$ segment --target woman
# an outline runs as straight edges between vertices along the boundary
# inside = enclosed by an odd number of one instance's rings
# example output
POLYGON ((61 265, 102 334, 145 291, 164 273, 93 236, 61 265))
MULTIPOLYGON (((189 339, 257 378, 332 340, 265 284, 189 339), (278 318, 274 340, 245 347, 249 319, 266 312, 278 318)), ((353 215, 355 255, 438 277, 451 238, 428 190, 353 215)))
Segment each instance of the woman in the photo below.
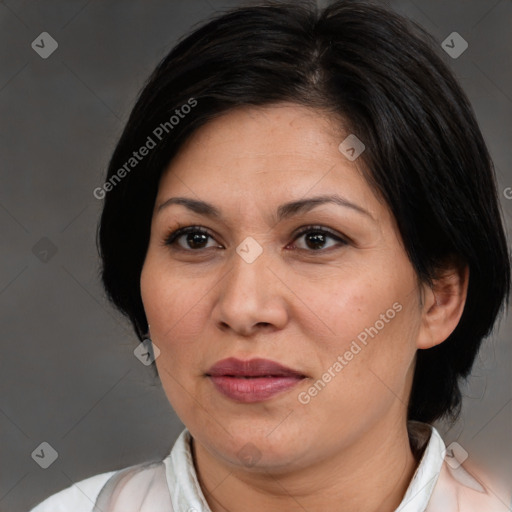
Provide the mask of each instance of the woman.
POLYGON ((114 305, 130 319, 140 340, 153 350, 157 371, 170 403, 186 427, 167 458, 93 476, 47 499, 32 512, 56 510, 139 511, 363 511, 368 512, 509 511, 510 495, 471 469, 458 446, 447 449, 432 422, 443 417, 456 419, 462 401, 458 381, 468 375, 481 342, 491 331, 510 290, 510 263, 498 203, 492 163, 468 100, 420 28, 393 13, 365 1, 337 1, 318 14, 312 6, 278 3, 235 9, 210 21, 181 41, 157 67, 140 96, 113 155, 105 185, 94 192, 105 201, 99 232, 103 284, 114 305))

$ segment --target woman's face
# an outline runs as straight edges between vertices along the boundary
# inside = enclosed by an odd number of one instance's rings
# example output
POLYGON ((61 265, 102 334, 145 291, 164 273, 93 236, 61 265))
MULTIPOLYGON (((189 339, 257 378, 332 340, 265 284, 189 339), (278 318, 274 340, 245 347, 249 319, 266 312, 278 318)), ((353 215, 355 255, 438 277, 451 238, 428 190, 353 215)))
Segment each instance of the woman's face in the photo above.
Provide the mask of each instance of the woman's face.
POLYGON ((181 150, 161 178, 152 221, 150 242, 141 277, 141 291, 152 339, 161 352, 156 361, 163 387, 173 408, 202 447, 231 466, 256 465, 274 469, 306 466, 329 458, 357 441, 405 422, 407 400, 412 380, 414 357, 423 328, 418 282, 388 207, 377 199, 358 169, 358 160, 351 161, 337 148, 348 134, 342 134, 319 112, 290 103, 277 106, 234 110, 200 128, 181 150), (295 372, 282 372, 265 365, 244 366, 241 362, 257 358, 270 360, 295 372), (186 226, 196 226, 195 232, 182 234, 171 241, 168 234, 186 226), (167 202, 172 198, 185 198, 198 203, 192 208, 178 202, 167 202), (240 361, 233 366, 222 364, 212 370, 216 363, 229 357, 240 361), (338 199, 312 202, 317 197, 338 199))

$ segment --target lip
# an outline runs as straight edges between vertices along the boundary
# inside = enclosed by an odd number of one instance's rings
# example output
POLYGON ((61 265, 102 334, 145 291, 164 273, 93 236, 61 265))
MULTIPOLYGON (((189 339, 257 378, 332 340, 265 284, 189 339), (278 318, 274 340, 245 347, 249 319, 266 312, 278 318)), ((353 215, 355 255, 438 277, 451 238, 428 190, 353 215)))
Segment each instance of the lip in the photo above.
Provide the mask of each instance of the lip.
POLYGON ((237 402, 248 403, 258 402, 267 400, 280 393, 287 391, 303 380, 306 376, 300 372, 292 369, 270 360, 259 358, 247 360, 242 360, 235 358, 229 358, 216 362, 205 374, 209 377, 216 389, 225 396, 237 402))

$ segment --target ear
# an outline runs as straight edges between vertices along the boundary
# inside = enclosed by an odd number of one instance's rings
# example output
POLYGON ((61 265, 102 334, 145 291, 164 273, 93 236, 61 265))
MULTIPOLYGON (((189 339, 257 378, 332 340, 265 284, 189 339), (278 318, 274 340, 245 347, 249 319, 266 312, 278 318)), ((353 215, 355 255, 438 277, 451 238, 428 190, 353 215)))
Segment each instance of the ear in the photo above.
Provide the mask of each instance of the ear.
POLYGON ((468 265, 452 260, 439 271, 431 287, 423 283, 421 292, 423 297, 422 312, 422 321, 417 341, 417 349, 428 349, 445 341, 455 329, 462 315, 466 299, 469 279, 469 270, 468 265))

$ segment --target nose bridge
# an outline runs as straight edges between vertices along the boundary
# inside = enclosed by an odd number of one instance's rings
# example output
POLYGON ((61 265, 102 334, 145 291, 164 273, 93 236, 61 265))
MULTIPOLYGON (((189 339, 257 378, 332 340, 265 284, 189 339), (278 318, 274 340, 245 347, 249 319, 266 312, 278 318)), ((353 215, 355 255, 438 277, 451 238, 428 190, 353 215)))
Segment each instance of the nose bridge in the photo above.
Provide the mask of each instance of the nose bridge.
POLYGON ((233 293, 246 299, 256 298, 266 289, 268 274, 271 274, 267 268, 271 263, 271 258, 270 249, 264 248, 262 243, 249 236, 244 239, 236 248, 232 255, 230 263, 232 269, 227 277, 228 281, 227 291, 232 294, 233 293))
POLYGON ((240 243, 232 254, 229 262, 230 270, 223 282, 221 292, 217 298, 218 302, 215 309, 214 316, 216 321, 228 325, 235 330, 242 332, 250 332, 251 328, 257 324, 272 324, 276 326, 282 326, 286 316, 284 304, 278 295, 280 291, 273 273, 270 269, 273 265, 274 259, 270 249, 263 248, 263 244, 249 237, 240 243))

